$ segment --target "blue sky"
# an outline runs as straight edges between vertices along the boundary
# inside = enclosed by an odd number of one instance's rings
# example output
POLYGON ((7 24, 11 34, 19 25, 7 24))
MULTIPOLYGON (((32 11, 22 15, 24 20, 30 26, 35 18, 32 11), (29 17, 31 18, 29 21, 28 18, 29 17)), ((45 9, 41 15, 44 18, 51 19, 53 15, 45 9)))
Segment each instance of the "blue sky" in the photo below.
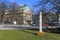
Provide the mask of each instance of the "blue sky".
MULTIPOLYGON (((7 0, 11 2, 16 2, 17 4, 22 5, 27 4, 31 10, 32 8, 33 10, 34 11, 32 12, 37 13, 35 12, 41 9, 41 7, 34 8, 33 5, 37 3, 37 2, 41 0, 7 0)), ((47 4, 47 9, 51 8, 50 4, 49 6, 50 6, 49 8, 47 4)))
POLYGON ((14 2, 15 2, 19 4, 27 4, 29 7, 30 8, 32 9, 34 4, 38 1, 40 0, 9 0, 7 1, 14 2))

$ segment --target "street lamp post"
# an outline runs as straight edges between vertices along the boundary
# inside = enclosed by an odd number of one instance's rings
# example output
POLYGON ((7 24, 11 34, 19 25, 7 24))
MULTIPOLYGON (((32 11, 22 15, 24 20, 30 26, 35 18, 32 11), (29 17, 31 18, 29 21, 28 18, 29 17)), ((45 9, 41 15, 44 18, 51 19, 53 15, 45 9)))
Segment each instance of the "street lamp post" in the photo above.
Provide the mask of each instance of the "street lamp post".
POLYGON ((40 12, 39 19, 39 30, 38 35, 43 35, 44 33, 42 30, 42 12, 40 12))

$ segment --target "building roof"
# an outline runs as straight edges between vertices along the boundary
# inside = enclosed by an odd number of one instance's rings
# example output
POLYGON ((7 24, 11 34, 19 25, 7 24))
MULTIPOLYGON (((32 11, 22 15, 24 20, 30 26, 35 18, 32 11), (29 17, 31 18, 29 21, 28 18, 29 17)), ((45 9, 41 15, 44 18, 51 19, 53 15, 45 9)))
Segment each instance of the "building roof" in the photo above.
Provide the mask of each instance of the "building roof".
POLYGON ((28 5, 25 4, 23 7, 24 10, 30 10, 28 6, 28 5))

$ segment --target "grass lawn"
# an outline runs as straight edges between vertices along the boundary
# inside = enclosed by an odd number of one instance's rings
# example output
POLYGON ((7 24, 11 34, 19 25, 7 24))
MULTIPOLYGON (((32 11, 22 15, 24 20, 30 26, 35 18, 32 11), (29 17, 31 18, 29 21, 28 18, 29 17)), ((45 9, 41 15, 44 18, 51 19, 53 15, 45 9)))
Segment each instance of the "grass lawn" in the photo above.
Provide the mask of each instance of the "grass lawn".
POLYGON ((60 40, 60 34, 49 33, 45 32, 46 33, 42 36, 35 35, 34 33, 38 32, 37 31, 27 30, 0 30, 0 40, 60 40))

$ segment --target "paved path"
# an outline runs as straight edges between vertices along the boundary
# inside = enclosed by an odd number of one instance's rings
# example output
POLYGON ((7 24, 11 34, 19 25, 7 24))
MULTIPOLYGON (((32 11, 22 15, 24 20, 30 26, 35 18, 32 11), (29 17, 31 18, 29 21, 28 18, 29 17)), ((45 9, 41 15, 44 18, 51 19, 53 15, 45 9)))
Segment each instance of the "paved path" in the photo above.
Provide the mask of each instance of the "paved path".
POLYGON ((39 29, 39 27, 35 27, 28 25, 0 25, 0 30, 13 30, 24 29, 39 29))

